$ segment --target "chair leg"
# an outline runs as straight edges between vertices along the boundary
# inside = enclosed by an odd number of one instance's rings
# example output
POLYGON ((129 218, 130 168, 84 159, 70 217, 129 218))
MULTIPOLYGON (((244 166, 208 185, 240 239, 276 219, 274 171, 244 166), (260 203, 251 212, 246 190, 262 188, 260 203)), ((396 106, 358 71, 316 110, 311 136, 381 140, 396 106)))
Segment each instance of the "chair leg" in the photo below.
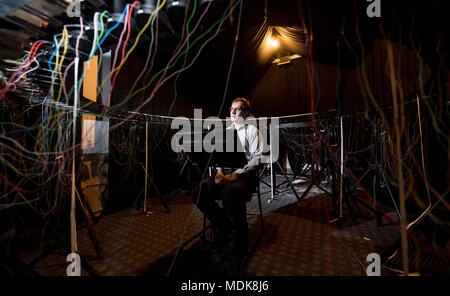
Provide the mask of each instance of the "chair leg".
POLYGON ((207 221, 206 223, 206 217, 207 216, 203 215, 203 227, 201 233, 200 231, 199 237, 203 240, 205 240, 206 225, 207 221))
POLYGON ((258 198, 258 202, 260 215, 261 231, 261 235, 264 231, 264 226, 263 219, 262 206, 261 202, 260 189, 258 184, 258 190, 257 188, 258 192, 257 191, 258 198))
POLYGON ((252 248, 248 254, 248 258, 250 258, 253 254, 262 237, 264 230, 264 225, 262 207, 260 191, 259 184, 258 182, 257 193, 258 203, 259 209, 260 225, 261 229, 252 248))
POLYGON ((209 240, 209 242, 214 241, 214 239, 216 232, 216 228, 214 224, 210 223, 210 225, 207 225, 207 220, 206 215, 203 215, 203 229, 200 231, 199 236, 202 240, 204 242, 208 242, 208 240, 206 236, 206 231, 209 229, 211 229, 209 240))

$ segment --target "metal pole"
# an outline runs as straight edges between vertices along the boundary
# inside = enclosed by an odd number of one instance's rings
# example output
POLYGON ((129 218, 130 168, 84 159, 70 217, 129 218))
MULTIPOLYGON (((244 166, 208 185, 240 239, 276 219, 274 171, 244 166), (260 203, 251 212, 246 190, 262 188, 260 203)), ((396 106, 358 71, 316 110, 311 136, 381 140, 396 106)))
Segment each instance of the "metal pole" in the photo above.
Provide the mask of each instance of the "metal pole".
POLYGON ((77 240, 76 223, 75 206, 76 208, 75 197, 75 192, 76 188, 75 179, 75 162, 76 152, 75 148, 76 144, 76 128, 77 110, 79 101, 78 84, 78 70, 79 58, 75 58, 75 74, 74 72, 75 80, 75 88, 74 97, 73 114, 72 145, 73 152, 72 161, 72 181, 71 204, 70 218, 71 236, 71 252, 76 254, 77 250, 77 240))

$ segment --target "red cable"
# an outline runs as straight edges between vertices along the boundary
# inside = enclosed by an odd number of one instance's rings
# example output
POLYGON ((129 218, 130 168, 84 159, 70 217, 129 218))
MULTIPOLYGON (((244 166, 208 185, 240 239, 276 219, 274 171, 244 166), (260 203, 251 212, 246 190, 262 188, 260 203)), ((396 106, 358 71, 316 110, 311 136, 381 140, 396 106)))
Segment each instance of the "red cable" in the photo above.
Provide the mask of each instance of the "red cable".
MULTIPOLYGON (((12 81, 15 77, 17 73, 20 69, 20 67, 24 67, 22 66, 29 62, 27 61, 32 61, 36 53, 36 52, 43 43, 47 43, 47 41, 40 41, 36 47, 37 42, 35 42, 32 46, 30 50, 30 55, 25 60, 22 64, 11 76, 7 84, 1 91, 0 96, 0 100, 2 100, 4 96, 5 96, 12 84, 11 83, 12 81)), ((25 69, 23 72, 26 72, 28 69, 31 63, 29 63, 29 64, 25 69)))
MULTIPOLYGON (((119 64, 120 65, 121 65, 125 55, 126 46, 130 36, 131 30, 130 26, 131 20, 131 15, 135 5, 139 3, 140 2, 136 1, 131 5, 130 10, 128 16, 128 26, 127 30, 128 30, 126 38, 122 48, 122 58, 119 64)), ((111 84, 110 93, 112 93, 116 80, 121 69, 121 66, 115 73, 111 84)))
MULTIPOLYGON (((2 99, 8 90, 11 83, 15 76, 22 66, 23 65, 28 61, 30 55, 22 62, 22 63, 19 67, 11 76, 8 82, 4 88, 2 90, 0 94, 0 100, 2 99)), ((30 50, 30 54, 33 52, 35 45, 36 47, 37 42, 37 40, 32 46, 30 50)))
POLYGON ((6 183, 12 187, 13 187, 13 189, 4 195, 2 197, 6 196, 12 192, 16 190, 22 192, 26 192, 28 193, 35 192, 39 189, 32 190, 29 190, 23 189, 19 187, 20 183, 22 183, 25 179, 24 177, 17 185, 8 180, 0 171, 0 176, 6 183))

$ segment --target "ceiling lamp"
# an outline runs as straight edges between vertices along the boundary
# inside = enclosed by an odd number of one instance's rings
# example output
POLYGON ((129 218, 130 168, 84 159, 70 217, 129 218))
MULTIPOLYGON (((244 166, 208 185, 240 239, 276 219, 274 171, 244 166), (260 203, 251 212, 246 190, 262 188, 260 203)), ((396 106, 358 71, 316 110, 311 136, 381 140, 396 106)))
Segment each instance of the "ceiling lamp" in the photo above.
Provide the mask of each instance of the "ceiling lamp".
POLYGON ((156 7, 155 6, 154 0, 145 0, 143 4, 142 3, 137 11, 137 14, 144 14, 149 15, 154 11, 156 7))
POLYGON ((275 48, 279 46, 279 41, 280 35, 278 31, 273 27, 272 30, 271 38, 270 40, 271 46, 275 48))
POLYGON ((187 1, 185 0, 167 0, 166 5, 166 10, 170 10, 172 8, 176 7, 185 8, 187 4, 187 1))
POLYGON ((186 13, 186 9, 188 9, 191 7, 192 3, 187 8, 187 1, 185 0, 167 0, 165 8, 165 12, 166 12, 171 29, 172 32, 181 32, 183 26, 186 13))
POLYGON ((281 57, 281 58, 274 59, 272 63, 278 64, 277 65, 277 66, 281 66, 283 65, 290 64, 292 60, 297 59, 302 57, 302 55, 297 54, 293 54, 293 55, 281 57))
POLYGON ((278 47, 279 45, 279 41, 276 39, 272 38, 270 42, 271 46, 274 48, 278 47))

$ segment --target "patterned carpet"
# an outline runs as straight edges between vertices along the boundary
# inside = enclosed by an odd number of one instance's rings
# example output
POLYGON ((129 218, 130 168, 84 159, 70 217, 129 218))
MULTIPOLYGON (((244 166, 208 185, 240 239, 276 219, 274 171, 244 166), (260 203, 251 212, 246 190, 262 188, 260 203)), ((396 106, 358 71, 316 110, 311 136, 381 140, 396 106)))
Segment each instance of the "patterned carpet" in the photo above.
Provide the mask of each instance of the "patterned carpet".
MULTIPOLYGON (((177 248, 201 230, 203 226, 203 216, 193 203, 188 191, 179 191, 172 194, 168 202, 171 213, 167 213, 157 197, 149 199, 148 204, 150 212, 146 214, 135 210, 125 210, 103 217, 98 223, 92 226, 103 252, 103 258, 98 258, 85 226, 78 230, 78 251, 97 275, 108 276, 130 276, 173 275, 177 276, 226 275, 270 276, 366 276, 367 255, 374 252, 380 254, 395 242, 400 236, 397 226, 390 225, 384 217, 382 226, 377 226, 376 219, 363 212, 356 218, 351 220, 347 217, 336 220, 328 214, 332 211, 331 197, 314 188, 304 200, 298 201, 290 189, 282 189, 275 199, 269 203, 270 194, 268 186, 261 185, 261 195, 263 212, 264 232, 252 256, 245 262, 239 262, 214 250, 208 249, 201 239, 195 239, 182 249, 177 248)), ((40 275, 65 275, 68 264, 64 250, 57 249, 34 265, 34 271, 40 275)), ((250 246, 254 244, 260 231, 259 216, 249 214, 250 246)), ((258 212, 258 207, 256 194, 248 205, 248 212, 258 212)), ((27 263, 36 253, 29 252, 18 254, 22 262, 27 263)), ((306 187, 296 185, 299 196, 306 187)), ((392 275, 389 271, 382 269, 382 275, 392 275)), ((81 275, 90 275, 84 268, 81 275)))

